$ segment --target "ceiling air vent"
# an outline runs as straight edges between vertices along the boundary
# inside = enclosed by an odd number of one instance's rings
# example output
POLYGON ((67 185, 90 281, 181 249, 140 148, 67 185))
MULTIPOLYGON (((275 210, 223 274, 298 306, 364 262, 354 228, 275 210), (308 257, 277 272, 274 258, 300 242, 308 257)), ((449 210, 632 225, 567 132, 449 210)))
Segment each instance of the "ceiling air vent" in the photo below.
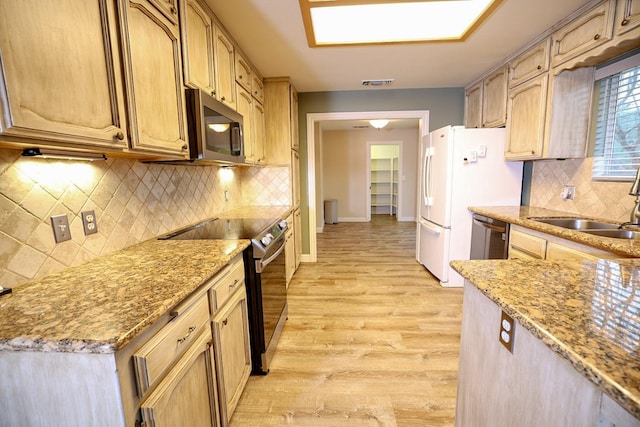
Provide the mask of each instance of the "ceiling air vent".
POLYGON ((392 85, 395 79, 379 79, 375 80, 363 80, 361 81, 363 86, 368 87, 384 87, 392 85))

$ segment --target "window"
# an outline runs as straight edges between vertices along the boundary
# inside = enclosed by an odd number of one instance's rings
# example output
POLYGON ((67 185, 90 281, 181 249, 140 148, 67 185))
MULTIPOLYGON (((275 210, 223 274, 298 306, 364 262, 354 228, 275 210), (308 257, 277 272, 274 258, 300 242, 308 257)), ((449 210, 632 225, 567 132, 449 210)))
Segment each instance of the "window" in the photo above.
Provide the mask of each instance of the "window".
POLYGON ((596 74, 596 91, 599 91, 599 96, 594 148, 594 160, 592 176, 594 180, 624 181, 633 180, 640 165, 640 55, 636 55, 598 70, 596 74))

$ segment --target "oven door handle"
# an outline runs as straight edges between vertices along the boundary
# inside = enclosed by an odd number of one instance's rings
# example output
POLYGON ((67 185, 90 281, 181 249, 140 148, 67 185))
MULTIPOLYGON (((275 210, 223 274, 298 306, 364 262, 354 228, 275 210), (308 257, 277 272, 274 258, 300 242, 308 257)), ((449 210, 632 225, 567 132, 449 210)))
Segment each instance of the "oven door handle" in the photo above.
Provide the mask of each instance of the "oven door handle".
POLYGON ((267 259, 256 262, 256 273, 262 273, 267 265, 273 261, 276 258, 283 252, 285 248, 285 244, 283 243, 282 243, 281 247, 271 256, 267 259))

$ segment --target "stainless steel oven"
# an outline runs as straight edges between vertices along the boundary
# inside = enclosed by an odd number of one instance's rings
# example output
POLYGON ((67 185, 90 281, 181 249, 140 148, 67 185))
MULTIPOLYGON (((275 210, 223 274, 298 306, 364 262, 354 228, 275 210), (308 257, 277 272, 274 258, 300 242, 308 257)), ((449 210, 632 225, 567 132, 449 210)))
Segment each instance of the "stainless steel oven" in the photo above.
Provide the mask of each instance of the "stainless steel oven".
POLYGON ((285 244, 286 221, 270 218, 214 218, 160 237, 164 239, 195 240, 200 239, 251 239, 251 244, 243 253, 245 269, 245 281, 249 314, 249 322, 252 358, 252 374, 263 374, 267 373, 288 313, 286 293, 285 244))

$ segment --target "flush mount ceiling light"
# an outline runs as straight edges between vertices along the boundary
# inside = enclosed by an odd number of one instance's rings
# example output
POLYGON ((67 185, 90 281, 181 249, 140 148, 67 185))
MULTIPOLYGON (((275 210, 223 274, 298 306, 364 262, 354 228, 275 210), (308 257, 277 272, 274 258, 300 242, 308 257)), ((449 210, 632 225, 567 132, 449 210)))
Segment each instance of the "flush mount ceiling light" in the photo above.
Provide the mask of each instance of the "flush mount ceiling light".
POLYGON ((389 120, 383 119, 378 119, 376 120, 369 120, 370 125, 379 130, 380 129, 384 128, 389 122, 389 120))
POLYGON ((461 41, 467 38, 479 25, 504 0, 324 0, 299 0, 309 47, 394 43, 411 43, 431 41, 461 41))

